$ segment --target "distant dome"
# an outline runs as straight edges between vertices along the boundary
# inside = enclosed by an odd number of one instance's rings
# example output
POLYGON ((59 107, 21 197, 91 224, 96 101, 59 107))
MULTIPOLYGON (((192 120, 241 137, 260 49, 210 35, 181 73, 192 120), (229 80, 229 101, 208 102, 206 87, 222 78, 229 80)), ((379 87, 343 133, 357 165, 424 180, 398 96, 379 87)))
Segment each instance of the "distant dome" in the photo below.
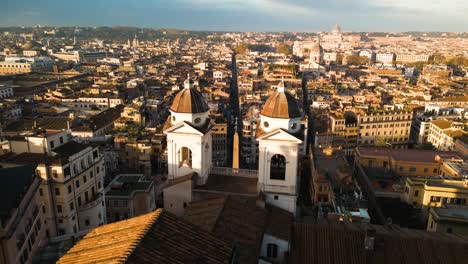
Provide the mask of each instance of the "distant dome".
POLYGON ((40 50, 42 47, 43 46, 39 43, 34 41, 28 40, 26 43, 21 46, 21 49, 24 50, 40 50))
POLYGON ((193 87, 192 83, 194 82, 189 79, 187 79, 184 83, 185 88, 180 91, 176 96, 170 109, 172 111, 178 113, 203 113, 208 111, 209 109, 207 104, 201 93, 193 87))
POLYGON ((331 32, 334 34, 339 34, 341 33, 341 29, 339 25, 337 23, 333 28, 331 32))
POLYGON ((279 89, 268 98, 263 108, 261 115, 273 118, 296 118, 301 117, 301 113, 298 105, 296 100, 293 95, 288 92, 284 90, 284 82, 281 82, 279 86, 283 85, 283 87, 279 87, 279 89))
POLYGON ((319 41, 318 43, 317 43, 311 48, 311 52, 316 53, 323 53, 323 48, 320 43, 319 41))

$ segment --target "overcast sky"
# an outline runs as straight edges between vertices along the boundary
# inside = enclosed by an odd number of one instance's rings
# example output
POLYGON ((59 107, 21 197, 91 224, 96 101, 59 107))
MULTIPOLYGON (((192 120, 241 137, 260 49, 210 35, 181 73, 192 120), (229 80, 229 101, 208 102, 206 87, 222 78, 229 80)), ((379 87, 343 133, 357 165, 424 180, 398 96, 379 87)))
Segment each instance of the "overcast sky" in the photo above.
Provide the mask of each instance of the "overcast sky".
POLYGON ((0 0, 0 26, 24 26, 39 25, 72 26, 112 26, 116 25, 161 28, 173 28, 197 30, 245 31, 315 31, 330 30, 333 25, 337 23, 346 31, 468 31, 468 0, 72 0, 0 0))

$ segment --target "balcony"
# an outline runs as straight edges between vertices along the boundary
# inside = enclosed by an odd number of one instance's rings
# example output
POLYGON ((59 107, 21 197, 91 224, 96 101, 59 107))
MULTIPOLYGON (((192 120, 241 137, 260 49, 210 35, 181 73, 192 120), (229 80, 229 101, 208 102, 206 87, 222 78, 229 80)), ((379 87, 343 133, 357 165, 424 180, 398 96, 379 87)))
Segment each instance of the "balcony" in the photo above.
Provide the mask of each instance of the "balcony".
MULTIPOLYGON (((22 256, 25 249, 29 246, 27 242, 28 240, 29 242, 32 235, 35 230, 35 226, 38 225, 39 231, 41 233, 43 229, 41 227, 42 223, 41 221, 43 214, 41 209, 44 205, 42 202, 41 204, 37 206, 33 209, 33 214, 32 212, 33 219, 29 219, 29 223, 26 224, 28 232, 27 235, 23 234, 19 237, 17 242, 18 252, 16 260, 16 263, 21 263, 20 259, 21 259, 22 256)), ((30 249, 32 252, 36 246, 40 241, 40 235, 34 237, 34 243, 33 241, 32 251, 30 246, 30 249)))
POLYGON ((93 198, 86 203, 82 205, 77 209, 80 211, 84 211, 95 207, 100 204, 101 204, 102 200, 102 196, 100 195, 95 195, 93 198))

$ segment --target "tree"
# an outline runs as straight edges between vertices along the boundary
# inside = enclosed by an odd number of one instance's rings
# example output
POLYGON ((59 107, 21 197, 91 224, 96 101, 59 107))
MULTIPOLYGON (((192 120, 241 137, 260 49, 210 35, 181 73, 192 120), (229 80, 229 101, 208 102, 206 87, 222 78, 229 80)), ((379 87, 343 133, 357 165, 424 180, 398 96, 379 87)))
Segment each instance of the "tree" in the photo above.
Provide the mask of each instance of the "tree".
POLYGON ((235 48, 235 52, 238 54, 242 54, 246 53, 247 49, 248 51, 249 45, 246 43, 242 43, 240 44, 235 48))
POLYGON ((353 55, 349 55, 345 58, 347 59, 347 64, 350 65, 357 65, 355 66, 363 65, 367 64, 369 62, 368 58, 364 56, 353 55))
POLYGON ((277 52, 280 53, 287 55, 290 55, 292 52, 292 47, 284 43, 282 43, 278 45, 276 49, 277 52))
POLYGON ((428 142, 425 143, 419 146, 420 149, 427 150, 433 150, 437 149, 435 147, 432 143, 428 142))

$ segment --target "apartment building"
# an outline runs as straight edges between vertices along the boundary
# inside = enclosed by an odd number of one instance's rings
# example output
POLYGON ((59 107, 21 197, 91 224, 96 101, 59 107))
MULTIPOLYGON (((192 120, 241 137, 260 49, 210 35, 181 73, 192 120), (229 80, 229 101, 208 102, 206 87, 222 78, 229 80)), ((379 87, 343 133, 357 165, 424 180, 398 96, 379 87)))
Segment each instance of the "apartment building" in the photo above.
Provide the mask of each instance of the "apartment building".
POLYGON ((13 96, 13 87, 5 85, 0 85, 0 99, 11 97, 13 96))
POLYGON ((393 53, 377 53, 376 56, 376 63, 381 63, 387 66, 390 66, 394 64, 395 60, 395 54, 393 53))
POLYGON ((445 205, 467 205, 468 197, 468 183, 467 179, 456 179, 439 176, 430 177, 424 176, 412 176, 405 179, 405 189, 402 195, 402 200, 409 204, 423 208, 423 214, 425 218, 428 216, 430 208, 437 208, 442 207, 445 205))
POLYGON ((0 164, 4 166, 16 166, 20 164, 37 164, 36 172, 43 179, 39 188, 39 200, 44 204, 43 211, 48 223, 48 231, 51 236, 72 234, 93 228, 106 222, 104 202, 102 196, 105 170, 103 156, 99 151, 98 147, 82 144, 72 140, 69 131, 38 131, 33 134, 10 139, 10 149, 12 153, 0 157, 0 164))
POLYGON ((54 66, 54 62, 51 58, 45 57, 7 57, 4 61, 0 61, 0 75, 5 74, 17 74, 33 72, 51 72, 54 66))
POLYGON ((406 148, 409 140, 412 118, 412 112, 406 111, 374 111, 358 116, 359 126, 358 145, 390 145, 397 148, 406 148))
POLYGON ((212 161, 215 166, 221 166, 225 165, 226 161, 227 154, 226 149, 227 151, 226 145, 227 147, 227 123, 223 122, 224 123, 218 123, 218 122, 213 126, 212 131, 212 161))
POLYGON ((151 212, 156 209, 154 186, 153 181, 147 178, 142 174, 118 174, 106 188, 105 193, 106 210, 108 223, 110 223, 130 218, 151 212))
POLYGON ((455 234, 468 235, 468 205, 459 205, 445 204, 441 207, 430 208, 429 213, 428 221, 426 230, 430 232, 457 233, 455 234))
POLYGON ((441 119, 439 120, 434 120, 429 123, 429 131, 427 141, 433 144, 437 149, 445 151, 450 151, 454 149, 456 139, 461 137, 466 134, 464 127, 463 123, 450 121, 448 120, 441 119))
POLYGON ((78 110, 100 110, 102 111, 114 107, 118 105, 123 104, 123 100, 115 95, 83 95, 83 96, 67 98, 62 99, 61 102, 65 105, 73 109, 78 110))
POLYGON ((153 155, 156 147, 154 143, 148 138, 143 138, 138 140, 134 139, 130 139, 125 135, 119 135, 114 138, 114 144, 115 148, 118 152, 120 161, 124 167, 132 169, 138 172, 143 174, 148 177, 152 175, 153 168, 152 165, 152 161, 153 155))
POLYGON ((44 244, 47 238, 48 234, 46 230, 46 219, 43 212, 44 204, 39 198, 39 189, 41 181, 37 174, 35 165, 26 165, 9 168, 0 168, 0 179, 2 183, 0 186, 0 195, 2 202, 0 208, 0 263, 8 264, 21 263, 32 263, 32 257, 37 251, 40 246, 44 244))
POLYGON ((399 63, 407 63, 424 62, 428 62, 430 58, 430 56, 425 54, 396 54, 396 62, 399 63))

